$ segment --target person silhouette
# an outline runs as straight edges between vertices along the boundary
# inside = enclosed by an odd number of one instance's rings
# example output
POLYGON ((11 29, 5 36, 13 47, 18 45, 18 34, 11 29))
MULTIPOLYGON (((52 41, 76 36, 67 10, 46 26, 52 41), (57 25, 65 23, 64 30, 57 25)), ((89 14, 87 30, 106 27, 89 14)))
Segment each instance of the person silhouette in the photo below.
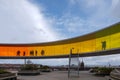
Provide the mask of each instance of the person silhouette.
POLYGON ((45 52, 44 50, 41 50, 41 54, 42 56, 46 53, 45 52))
POLYGON ((24 50, 23 55, 24 57, 26 54, 24 50))
POLYGON ((17 56, 20 56, 20 51, 17 51, 17 56))
POLYGON ((105 50, 106 48, 106 41, 102 41, 101 44, 102 42, 102 50, 105 50))
POLYGON ((35 52, 35 56, 37 56, 37 49, 35 52))
POLYGON ((30 52, 31 57, 32 56, 34 56, 34 51, 32 49, 30 52))

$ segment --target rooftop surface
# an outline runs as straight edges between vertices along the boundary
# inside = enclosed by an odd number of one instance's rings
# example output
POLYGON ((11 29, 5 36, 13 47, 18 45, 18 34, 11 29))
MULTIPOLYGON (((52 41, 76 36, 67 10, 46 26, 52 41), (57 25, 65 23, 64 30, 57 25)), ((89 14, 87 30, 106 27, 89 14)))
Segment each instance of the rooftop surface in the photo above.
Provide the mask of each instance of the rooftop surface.
POLYGON ((18 76, 18 79, 21 80, 106 80, 106 78, 105 77, 97 76, 96 76, 92 74, 87 71, 80 71, 79 77, 72 77, 68 78, 68 76, 67 71, 52 71, 54 72, 46 73, 41 73, 41 75, 33 76, 18 76))

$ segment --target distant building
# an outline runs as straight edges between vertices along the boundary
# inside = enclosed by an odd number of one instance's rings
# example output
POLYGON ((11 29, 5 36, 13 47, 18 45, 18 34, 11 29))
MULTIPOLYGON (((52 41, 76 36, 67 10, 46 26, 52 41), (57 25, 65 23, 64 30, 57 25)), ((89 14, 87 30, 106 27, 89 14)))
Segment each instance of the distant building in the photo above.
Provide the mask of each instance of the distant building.
POLYGON ((32 64, 32 61, 31 60, 27 60, 27 64, 32 64))
POLYGON ((84 63, 82 59, 82 62, 80 64, 80 69, 83 70, 84 70, 84 63))

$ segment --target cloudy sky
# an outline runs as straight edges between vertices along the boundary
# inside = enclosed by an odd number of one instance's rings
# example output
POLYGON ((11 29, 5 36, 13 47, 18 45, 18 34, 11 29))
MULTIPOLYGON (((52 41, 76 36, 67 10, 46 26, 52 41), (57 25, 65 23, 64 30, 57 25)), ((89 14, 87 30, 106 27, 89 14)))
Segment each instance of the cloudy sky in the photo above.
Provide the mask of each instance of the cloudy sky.
MULTIPOLYGON (((59 40, 78 36, 86 34, 103 28, 118 22, 120 22, 120 0, 0 0, 0 43, 31 43, 42 42, 59 40)), ((120 60, 117 54, 113 56, 97 57, 93 57, 85 58, 86 63, 101 64, 105 64, 109 62, 113 61, 113 64, 116 64, 120 60), (106 61, 106 58, 110 58, 108 59, 106 61)), ((42 63, 50 64, 53 63, 66 64, 67 59, 53 59, 48 62, 50 60, 39 60, 41 64, 42 63)), ((23 63, 23 61, 19 60, 18 59, 16 63, 23 63)), ((7 60, 2 60, 0 63, 7 62, 7 60)), ((9 62, 14 63, 14 59, 9 62)), ((34 62, 36 62, 35 59, 34 62)))

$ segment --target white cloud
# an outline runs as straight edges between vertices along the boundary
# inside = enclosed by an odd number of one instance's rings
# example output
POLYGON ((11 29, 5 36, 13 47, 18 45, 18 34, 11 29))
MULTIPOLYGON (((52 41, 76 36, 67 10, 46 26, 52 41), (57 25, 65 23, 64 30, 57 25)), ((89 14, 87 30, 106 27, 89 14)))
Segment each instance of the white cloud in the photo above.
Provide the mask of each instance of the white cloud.
POLYGON ((39 8, 34 5, 27 0, 0 0, 0 36, 1 40, 0 38, 0 43, 25 43, 42 42, 56 40, 57 38, 57 33, 52 29, 52 25, 53 24, 49 23, 49 19, 45 17, 42 11, 43 10, 42 7, 39 7, 39 8))
POLYGON ((118 65, 116 66, 120 65, 119 63, 120 57, 119 59, 120 54, 116 54, 118 55, 114 55, 104 56, 97 56, 93 57, 83 58, 83 59, 87 65, 102 65, 105 66, 103 65, 108 66, 109 64, 114 65, 118 65))
MULTIPOLYGON (((95 1, 97 0, 70 0, 70 4, 69 9, 66 13, 66 14, 61 17, 59 18, 61 19, 56 19, 57 25, 60 25, 66 27, 62 29, 66 29, 70 34, 71 32, 71 35, 75 33, 74 37, 75 36, 77 36, 92 32, 103 28, 115 23, 119 21, 120 21, 120 17, 119 19, 116 19, 114 16, 113 18, 111 14, 114 8, 115 10, 117 5, 118 6, 119 3, 116 3, 119 1, 115 0, 117 1, 110 1, 109 2, 105 0, 95 1), (82 12, 78 14, 83 14, 83 13, 85 14, 81 17, 80 15, 74 15, 74 13, 80 12, 78 11, 82 11, 82 12), (73 13, 73 11, 75 11, 73 7, 75 7, 76 10, 77 11, 73 13), (77 6, 77 10, 76 8, 75 6, 77 6), (114 6, 113 3, 114 2, 114 6)), ((119 11, 118 8, 117 10, 119 11)), ((73 37, 72 35, 71 37, 73 37)))
POLYGON ((120 18, 120 0, 112 0, 112 13, 113 17, 120 18))

